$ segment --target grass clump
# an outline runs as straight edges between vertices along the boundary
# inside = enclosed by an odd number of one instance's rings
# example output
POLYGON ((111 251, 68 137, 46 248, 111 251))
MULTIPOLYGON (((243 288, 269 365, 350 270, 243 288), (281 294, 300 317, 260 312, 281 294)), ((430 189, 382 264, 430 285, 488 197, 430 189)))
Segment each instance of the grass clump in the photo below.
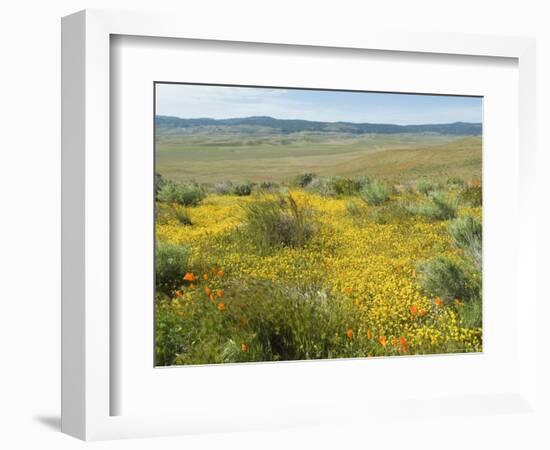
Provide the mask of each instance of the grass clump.
POLYGON ((190 213, 187 208, 174 208, 174 215, 178 222, 182 225, 192 225, 192 221, 190 213))
POLYGON ((196 206, 206 197, 206 193, 203 187, 197 183, 192 182, 182 183, 171 181, 166 181, 160 188, 157 197, 159 201, 169 203, 174 203, 186 206, 196 206))
POLYGON ((333 178, 329 177, 319 177, 314 179, 307 185, 306 189, 314 192, 322 196, 335 196, 336 194, 333 183, 333 178))
POLYGON ((481 185, 474 184, 469 186, 464 187, 459 194, 459 198, 461 202, 472 207, 478 207, 482 206, 482 189, 481 185))
POLYGON ((161 174, 160 174, 157 172, 155 172, 154 184, 155 190, 155 199, 158 199, 158 194, 160 190, 165 183, 165 181, 161 174))
POLYGON ((271 181, 264 181, 260 183, 258 187, 261 191, 268 191, 266 192, 277 190, 275 189, 279 189, 279 184, 275 182, 271 181))
POLYGON ((233 194, 234 190, 233 182, 229 181, 225 181, 217 183, 213 186, 213 192, 219 195, 228 195, 233 194))
POLYGON ((233 189, 233 193, 238 196, 247 196, 251 195, 253 188, 253 183, 248 181, 247 182, 243 182, 235 185, 233 189))
POLYGON ((307 172, 297 176, 295 181, 296 185, 301 187, 304 188, 310 184, 316 176, 313 173, 307 172))
POLYGON ((157 292, 169 295, 174 290, 178 288, 181 283, 181 279, 187 268, 191 251, 189 247, 166 243, 158 241, 156 245, 155 254, 155 283, 157 292))
POLYGON ((437 184, 430 180, 425 178, 420 180, 416 183, 416 191, 423 195, 428 195, 432 192, 437 190, 438 188, 437 184))
POLYGON ((332 180, 332 189, 336 195, 347 196, 351 195, 355 195, 363 189, 366 183, 365 179, 361 178, 349 178, 337 177, 332 180))
POLYGON ((446 182, 446 186, 450 189, 455 189, 462 188, 465 184, 465 183, 463 179, 456 176, 451 176, 447 178, 446 182))
POLYGON ((260 251, 267 251, 273 248, 286 247, 301 247, 306 244, 316 231, 316 227, 312 216, 312 212, 309 208, 298 205, 291 194, 284 196, 280 195, 274 198, 266 198, 244 205, 245 213, 244 227, 246 239, 252 241, 260 251))
POLYGON ((401 224, 412 216, 411 212, 407 208, 407 207, 400 203, 391 203, 379 207, 370 212, 369 217, 374 223, 383 225, 392 223, 397 224, 401 224))
POLYGON ((364 209, 354 201, 348 201, 345 206, 347 213, 353 218, 359 218, 363 216, 364 214, 364 209))
POLYGON ((389 199, 390 189, 383 183, 376 180, 366 184, 360 193, 360 197, 369 205, 380 205, 384 203, 389 199))
POLYGON ((482 262, 482 224, 478 219, 470 216, 465 216, 456 219, 449 223, 448 228, 451 236, 456 247, 462 249, 467 256, 471 259, 479 270, 481 270, 482 262))
POLYGON ((462 266, 452 259, 443 256, 439 256, 431 261, 421 264, 418 267, 420 285, 427 294, 433 297, 439 297, 443 302, 448 304, 457 299, 464 300, 469 298, 469 292, 467 276, 462 266))
POLYGON ((457 216, 458 201, 449 195, 439 191, 429 193, 429 199, 411 208, 411 212, 422 216, 431 221, 440 221, 453 219, 457 216))

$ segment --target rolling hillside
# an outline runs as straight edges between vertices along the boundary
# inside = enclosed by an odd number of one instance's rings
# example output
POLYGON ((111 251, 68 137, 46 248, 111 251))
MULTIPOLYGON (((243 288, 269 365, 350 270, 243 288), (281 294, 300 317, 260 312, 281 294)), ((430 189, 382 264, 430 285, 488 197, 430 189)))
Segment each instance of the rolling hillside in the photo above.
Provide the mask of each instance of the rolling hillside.
POLYGON ((321 175, 338 175, 347 176, 363 174, 379 178, 406 180, 426 176, 434 177, 455 176, 474 179, 481 179, 481 125, 461 123, 434 125, 416 125, 412 126, 314 122, 298 120, 281 120, 265 117, 220 120, 208 119, 186 119, 158 116, 156 132, 156 155, 157 171, 169 179, 214 183, 227 180, 280 181, 304 172, 312 172, 321 175))

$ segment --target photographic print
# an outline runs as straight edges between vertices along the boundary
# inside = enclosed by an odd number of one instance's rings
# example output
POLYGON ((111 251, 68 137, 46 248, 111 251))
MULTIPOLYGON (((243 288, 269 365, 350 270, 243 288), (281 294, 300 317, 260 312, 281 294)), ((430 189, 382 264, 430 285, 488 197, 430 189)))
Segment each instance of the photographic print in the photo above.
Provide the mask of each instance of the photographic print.
POLYGON ((155 366, 381 357, 482 352, 482 97, 194 84, 155 82, 155 366))

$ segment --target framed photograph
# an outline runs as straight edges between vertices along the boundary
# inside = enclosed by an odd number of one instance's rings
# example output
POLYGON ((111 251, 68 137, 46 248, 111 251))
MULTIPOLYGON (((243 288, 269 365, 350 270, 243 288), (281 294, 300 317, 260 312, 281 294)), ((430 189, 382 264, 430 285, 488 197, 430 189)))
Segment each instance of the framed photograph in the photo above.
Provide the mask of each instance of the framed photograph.
POLYGON ((377 31, 328 34, 314 28, 307 33, 231 26, 211 28, 187 18, 93 10, 65 17, 62 23, 63 71, 62 430, 85 440, 317 425, 360 424, 366 421, 487 417, 486 426, 498 430, 503 411, 513 415, 516 423, 531 423, 538 415, 536 376, 535 206, 533 200, 535 97, 533 40, 519 38, 437 34, 403 34, 377 31))

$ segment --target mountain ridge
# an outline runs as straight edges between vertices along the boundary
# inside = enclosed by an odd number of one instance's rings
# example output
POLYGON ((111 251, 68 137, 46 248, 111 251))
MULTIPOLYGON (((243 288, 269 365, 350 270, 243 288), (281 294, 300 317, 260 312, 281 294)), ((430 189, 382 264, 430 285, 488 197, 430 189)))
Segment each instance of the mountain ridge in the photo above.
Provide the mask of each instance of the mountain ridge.
POLYGON ((410 133, 432 133, 454 135, 475 136, 482 135, 482 123, 458 122, 434 124, 402 125, 382 123, 360 123, 341 121, 334 122, 312 121, 300 119, 278 119, 268 116, 253 116, 237 118, 220 119, 206 118, 193 118, 187 119, 173 116, 155 115, 155 126, 160 130, 173 129, 194 129, 208 127, 258 127, 271 128, 275 133, 287 134, 306 131, 313 132, 344 132, 354 134, 365 134, 374 133, 387 134, 410 133))

